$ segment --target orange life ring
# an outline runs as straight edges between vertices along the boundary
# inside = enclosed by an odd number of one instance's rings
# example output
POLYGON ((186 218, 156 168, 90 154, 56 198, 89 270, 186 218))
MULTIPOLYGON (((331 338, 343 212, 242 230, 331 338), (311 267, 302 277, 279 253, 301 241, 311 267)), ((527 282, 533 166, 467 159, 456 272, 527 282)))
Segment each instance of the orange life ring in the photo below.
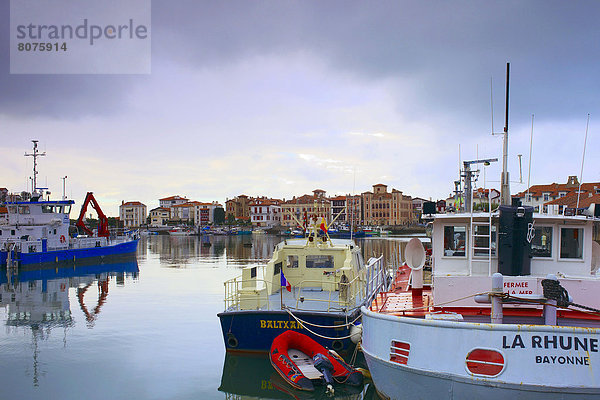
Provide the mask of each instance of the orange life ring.
POLYGON ((65 243, 66 241, 65 236, 63 235, 60 236, 60 241, 61 243, 65 243))

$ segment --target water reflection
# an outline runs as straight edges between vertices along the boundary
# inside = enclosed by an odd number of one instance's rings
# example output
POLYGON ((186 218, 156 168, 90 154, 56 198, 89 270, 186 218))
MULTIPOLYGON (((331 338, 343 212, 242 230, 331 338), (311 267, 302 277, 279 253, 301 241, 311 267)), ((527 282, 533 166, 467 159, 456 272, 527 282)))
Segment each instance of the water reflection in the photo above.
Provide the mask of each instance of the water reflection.
POLYGON ((260 356, 226 354, 220 386, 218 390, 224 393, 226 399, 258 398, 263 399, 346 399, 366 400, 378 399, 372 383, 367 383, 361 387, 355 387, 347 385, 335 385, 335 397, 328 397, 325 392, 325 386, 316 384, 314 392, 309 392, 297 390, 292 387, 283 380, 272 367, 266 355, 260 356))
MULTIPOLYGON (((183 268, 197 264, 198 260, 204 263, 225 263, 226 265, 241 266, 248 264, 257 264, 266 263, 271 257, 275 246, 286 238, 270 235, 210 236, 174 236, 163 235, 143 238, 139 245, 143 252, 148 251, 159 256, 160 262, 165 266, 176 268, 183 268)), ((390 265, 397 265, 403 258, 403 252, 409 238, 393 237, 373 238, 355 239, 356 244, 360 246, 365 260, 383 255, 386 262, 390 265)))
POLYGON ((86 316, 88 327, 92 328, 108 298, 110 280, 114 279, 117 286, 125 286, 126 278, 137 279, 139 269, 135 256, 115 263, 92 265, 63 264, 59 267, 51 266, 27 266, 20 268, 5 268, 0 271, 0 307, 5 307, 7 335, 17 335, 20 331, 31 332, 32 362, 33 385, 38 387, 40 374, 39 357, 39 342, 48 340, 53 330, 62 327, 63 341, 66 347, 67 331, 75 325, 69 298, 69 288, 77 291, 78 306, 86 316), (93 286, 98 286, 98 298, 94 307, 87 307, 84 295, 93 286))
POLYGON ((147 248, 149 252, 159 256, 161 264, 175 268, 183 268, 194 265, 200 260, 204 263, 219 263, 223 262, 228 265, 242 265, 248 263, 256 263, 265 262, 270 259, 275 245, 280 242, 281 238, 269 235, 211 236, 174 236, 161 235, 144 238, 140 243, 140 247, 147 248))
MULTIPOLYGON (((216 399, 245 397, 252 393, 268 398, 320 398, 321 393, 291 393, 264 358, 257 366, 226 357, 217 313, 223 310, 223 282, 240 274, 245 265, 265 264, 271 258, 273 247, 284 238, 268 235, 243 236, 212 236, 208 247, 201 237, 150 236, 142 238, 138 246, 137 260, 99 265, 67 265, 60 268, 29 268, 17 270, 0 269, 0 340, 0 381, 2 398, 29 399, 59 398, 63 400, 86 398, 94 399, 216 399), (242 377, 236 390, 236 376, 242 377), (88 385, 93 381, 93 391, 88 385)), ((397 260, 406 240, 397 238, 367 238, 357 241, 366 259, 381 254, 390 262, 397 260)), ((367 398, 373 386, 366 385, 360 393, 338 390, 338 397, 367 398)))

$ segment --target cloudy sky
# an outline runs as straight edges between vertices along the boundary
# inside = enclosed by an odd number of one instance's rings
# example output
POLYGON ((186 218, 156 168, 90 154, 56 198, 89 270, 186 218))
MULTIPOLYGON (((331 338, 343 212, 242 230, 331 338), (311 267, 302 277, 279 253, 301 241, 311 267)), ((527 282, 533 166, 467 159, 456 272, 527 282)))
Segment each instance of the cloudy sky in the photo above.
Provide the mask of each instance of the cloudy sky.
MULTIPOLYGON (((583 181, 600 181, 600 24, 600 2, 594 1, 273 1, 190 1, 174 0, 152 1, 151 75, 11 75, 9 65, 9 0, 0 0, 0 154, 2 161, 1 186, 13 191, 25 191, 33 160, 22 155, 31 149, 31 139, 38 139, 47 156, 40 160, 40 180, 60 197, 63 176, 67 175, 67 193, 80 205, 87 191, 93 191, 107 214, 117 215, 120 201, 142 200, 150 209, 158 206, 158 198, 178 194, 198 201, 222 201, 240 194, 290 198, 321 188, 331 195, 366 191, 379 182, 414 196, 437 199, 448 196, 458 175, 459 160, 502 157, 502 138, 492 135, 491 98, 493 93, 494 130, 499 133, 503 128, 506 62, 511 62, 509 142, 509 164, 512 182, 520 180, 517 154, 522 154, 523 184, 511 183, 512 193, 526 189, 533 113, 534 117, 531 184, 566 182, 567 176, 580 174, 587 114, 591 114, 583 181)), ((486 168, 486 186, 499 187, 500 162, 486 168)))

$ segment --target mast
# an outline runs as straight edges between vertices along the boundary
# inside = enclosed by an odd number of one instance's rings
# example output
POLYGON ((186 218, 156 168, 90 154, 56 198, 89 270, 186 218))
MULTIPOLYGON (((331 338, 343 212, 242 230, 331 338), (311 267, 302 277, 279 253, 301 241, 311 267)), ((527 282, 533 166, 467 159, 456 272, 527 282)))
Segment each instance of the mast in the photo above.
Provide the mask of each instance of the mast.
POLYGON ((506 94, 505 117, 505 121, 503 143, 503 169, 501 177, 501 205, 511 205, 511 200, 508 168, 507 164, 508 154, 508 127, 509 105, 509 85, 510 63, 507 63, 506 80, 506 94))
POLYGON ((33 144, 33 152, 29 154, 25 152, 25 156, 32 156, 33 158, 33 181, 32 194, 36 193, 37 187, 37 178, 36 178, 38 173, 37 170, 37 157, 44 156, 46 155, 46 152, 39 153, 38 148, 38 140, 32 140, 33 144))

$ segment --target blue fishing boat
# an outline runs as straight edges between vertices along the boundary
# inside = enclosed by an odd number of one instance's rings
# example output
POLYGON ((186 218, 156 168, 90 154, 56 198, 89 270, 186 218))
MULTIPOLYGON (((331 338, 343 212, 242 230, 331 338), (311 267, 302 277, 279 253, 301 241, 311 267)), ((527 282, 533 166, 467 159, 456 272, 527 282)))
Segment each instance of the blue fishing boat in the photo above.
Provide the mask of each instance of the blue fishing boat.
POLYGON ((37 151, 37 141, 34 141, 33 157, 34 155, 33 188, 29 201, 15 201, 6 203, 7 215, 7 223, 0 225, 0 266, 14 265, 18 266, 49 263, 56 264, 86 259, 109 261, 105 258, 119 257, 136 252, 138 240, 136 232, 124 232, 118 235, 109 231, 107 218, 102 211, 92 193, 88 192, 80 213, 77 225, 84 233, 83 235, 69 235, 70 220, 69 216, 74 200, 50 200, 50 193, 36 187, 37 157, 44 154, 37 151), (94 232, 84 224, 85 213, 89 204, 97 211, 99 223, 94 232))

